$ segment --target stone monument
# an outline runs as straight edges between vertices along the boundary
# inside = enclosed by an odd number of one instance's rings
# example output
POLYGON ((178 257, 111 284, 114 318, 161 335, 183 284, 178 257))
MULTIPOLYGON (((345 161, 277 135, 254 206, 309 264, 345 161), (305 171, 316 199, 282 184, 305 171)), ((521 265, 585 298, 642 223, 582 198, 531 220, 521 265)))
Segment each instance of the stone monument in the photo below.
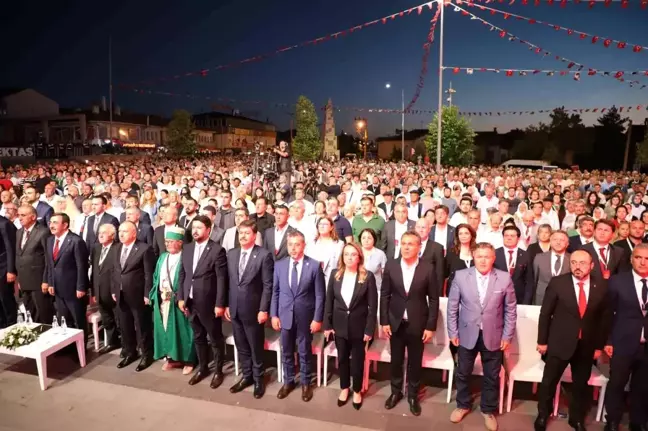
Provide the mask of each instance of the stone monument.
POLYGON ((333 113, 333 105, 330 98, 325 109, 325 118, 323 140, 324 138, 323 157, 328 160, 332 157, 339 159, 340 155, 338 145, 337 136, 335 130, 335 125, 333 113))

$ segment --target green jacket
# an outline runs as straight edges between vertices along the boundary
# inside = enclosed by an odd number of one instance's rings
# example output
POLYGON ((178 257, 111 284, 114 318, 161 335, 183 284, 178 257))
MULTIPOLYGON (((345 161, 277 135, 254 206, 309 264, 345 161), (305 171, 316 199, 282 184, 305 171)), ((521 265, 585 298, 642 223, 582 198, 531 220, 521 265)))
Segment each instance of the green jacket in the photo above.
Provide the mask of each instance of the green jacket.
POLYGON ((384 228, 385 222, 383 218, 376 214, 367 222, 364 218, 362 214, 361 214, 354 217, 352 227, 353 234, 355 241, 360 242, 360 234, 365 228, 369 228, 373 229, 377 236, 376 247, 380 243, 382 232, 384 228))
POLYGON ((196 364, 196 355, 194 344, 193 330, 188 319, 180 310, 177 305, 175 294, 179 286, 179 277, 181 262, 176 268, 172 287, 174 294, 171 303, 167 324, 167 329, 165 332, 160 307, 159 287, 160 279, 160 271, 164 270, 163 265, 168 252, 164 252, 158 260, 153 279, 153 287, 150 292, 149 297, 153 310, 154 336, 154 359, 157 360, 165 356, 169 357, 172 361, 179 361, 188 364, 196 364))

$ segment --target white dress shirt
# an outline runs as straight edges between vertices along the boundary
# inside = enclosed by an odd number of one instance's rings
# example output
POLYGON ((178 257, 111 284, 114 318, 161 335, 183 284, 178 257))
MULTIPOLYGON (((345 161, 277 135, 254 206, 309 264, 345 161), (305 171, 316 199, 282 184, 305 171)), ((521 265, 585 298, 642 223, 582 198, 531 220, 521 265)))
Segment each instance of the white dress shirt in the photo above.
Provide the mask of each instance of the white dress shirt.
MULTIPOLYGON (((208 240, 201 243, 196 242, 195 245, 194 251, 192 273, 196 268, 201 256, 205 249, 207 244, 208 240)), ((193 298, 193 284, 192 284, 189 295, 189 298, 193 298)))
POLYGON ((587 301, 589 300, 590 286, 590 281, 589 277, 585 279, 580 280, 575 277, 572 276, 577 303, 578 303, 580 292, 580 287, 579 289, 578 283, 580 282, 584 283, 583 289, 584 289, 586 300, 587 301))
POLYGON ((20 243, 20 248, 23 249, 26 243, 34 228, 35 224, 28 228, 30 229, 24 228, 24 230, 22 240, 21 245, 20 243))
POLYGON ((507 268, 515 268, 518 251, 517 247, 513 248, 503 247, 507 264, 507 268), (511 254, 510 252, 512 252, 512 256, 511 254))
POLYGON ((342 282, 341 289, 341 295, 348 309, 350 305, 351 301, 355 288, 355 281, 358 273, 352 273, 345 271, 342 282))
POLYGON ((298 260, 297 261, 291 258, 289 260, 288 276, 289 286, 290 286, 293 268, 294 267, 294 263, 297 262, 297 284, 298 286, 301 279, 301 275, 303 267, 304 260, 304 256, 302 254, 302 257, 298 260))
POLYGON ((435 242, 441 245, 445 248, 447 244, 447 236, 448 230, 447 225, 443 227, 443 228, 439 226, 436 226, 435 230, 434 241, 435 242))
MULTIPOLYGON (((407 265, 403 258, 401 261, 401 268, 403 276, 403 283, 406 294, 408 294, 411 287, 416 268, 419 262, 418 258, 413 265, 407 265)), ((407 308, 406 306, 403 318, 404 320, 408 320, 407 308)))
POLYGON ((408 230, 407 226, 407 222, 403 223, 399 223, 398 221, 395 221, 395 244, 394 259, 397 259, 400 255, 400 241, 402 237, 403 234, 408 230))
POLYGON ((602 247, 604 250, 605 261, 602 262, 607 269, 607 267, 610 257, 610 248, 609 244, 604 246, 596 241, 594 239, 593 243, 592 243, 599 261, 602 261, 600 248, 601 249, 602 247))
MULTIPOLYGON (((632 271, 633 274, 634 284, 639 304, 644 315, 646 314, 643 309, 642 290, 644 284, 640 281, 645 278, 642 277, 634 271, 632 271)), ((642 325, 642 329, 640 343, 646 343, 645 336, 643 326, 642 325)))
POLYGON ((284 236, 288 227, 287 223, 282 229, 279 228, 275 226, 274 231, 274 241, 275 255, 279 249, 280 246, 284 236))
POLYGON ((68 230, 67 230, 59 237, 55 237, 54 239, 52 251, 56 248, 56 242, 58 238, 59 244, 59 252, 63 245, 68 232, 68 230))

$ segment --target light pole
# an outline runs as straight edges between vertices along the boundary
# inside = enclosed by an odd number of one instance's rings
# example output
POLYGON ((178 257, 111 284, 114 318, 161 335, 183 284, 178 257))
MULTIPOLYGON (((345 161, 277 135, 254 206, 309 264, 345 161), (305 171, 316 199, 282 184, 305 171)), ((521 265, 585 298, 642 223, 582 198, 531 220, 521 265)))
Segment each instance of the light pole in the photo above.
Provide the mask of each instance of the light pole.
MULTIPOLYGON (((405 133, 404 126, 405 112, 404 107, 405 109, 404 100, 404 89, 402 89, 401 92, 402 99, 401 112, 401 160, 404 161, 405 159, 405 133)), ((385 86, 386 90, 391 88, 391 84, 386 82, 385 86)))
POLYGON ((440 18, 440 29, 439 52, 439 74, 438 97, 438 107, 437 150, 437 157, 436 164, 437 174, 440 174, 441 164, 441 155, 442 133, 442 119, 443 97, 443 55, 444 33, 444 10, 445 0, 437 0, 440 11, 439 20, 440 18))

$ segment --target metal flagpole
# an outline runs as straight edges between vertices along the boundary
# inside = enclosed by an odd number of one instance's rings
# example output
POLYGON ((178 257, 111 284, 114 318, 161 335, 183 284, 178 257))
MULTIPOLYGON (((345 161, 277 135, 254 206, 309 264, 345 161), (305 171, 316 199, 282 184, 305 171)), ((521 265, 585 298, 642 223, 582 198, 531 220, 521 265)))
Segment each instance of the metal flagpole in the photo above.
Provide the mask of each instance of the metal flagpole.
POLYGON ((109 129, 108 138, 112 141, 113 135, 112 137, 113 131, 113 92, 112 69, 112 39, 110 35, 109 38, 108 62, 109 74, 109 129))
POLYGON ((405 117, 404 116, 404 89, 402 89, 402 97, 401 128, 401 138, 402 160, 403 162, 405 159, 405 138, 404 121, 405 117))
POLYGON ((444 33, 444 0, 437 0, 440 8, 440 36, 439 47, 440 45, 439 54, 439 76, 438 99, 438 122, 437 153, 437 161, 436 165, 437 173, 441 170, 441 154, 442 132, 442 119, 443 97, 443 55, 444 33))

